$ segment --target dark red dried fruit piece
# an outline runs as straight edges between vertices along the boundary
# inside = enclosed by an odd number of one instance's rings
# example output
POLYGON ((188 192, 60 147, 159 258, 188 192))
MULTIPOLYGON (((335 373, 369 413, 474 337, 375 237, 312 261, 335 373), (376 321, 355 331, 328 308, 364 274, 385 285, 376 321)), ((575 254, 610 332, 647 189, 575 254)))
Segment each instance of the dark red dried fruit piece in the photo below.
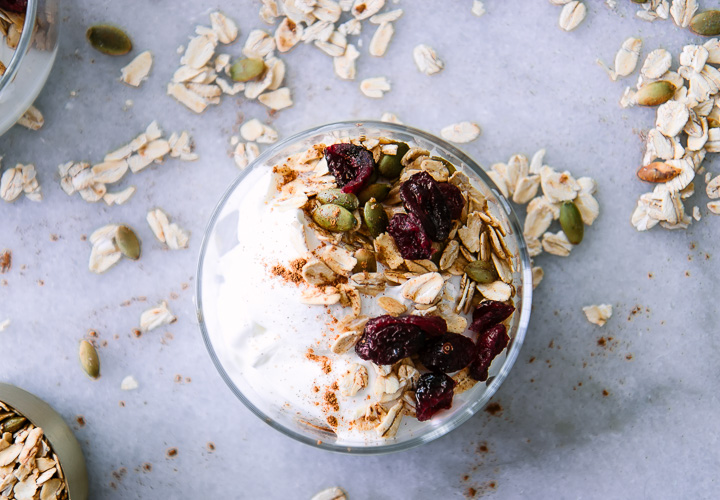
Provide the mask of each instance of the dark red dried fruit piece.
POLYGON ((425 367, 432 371, 449 373, 461 370, 472 362, 476 351, 475 345, 471 339, 462 335, 454 333, 448 333, 428 340, 419 353, 419 359, 425 367))
POLYGON ((443 318, 436 316, 424 316, 411 315, 398 318, 399 319, 410 324, 417 326, 424 330, 428 337, 430 338, 444 335, 447 331, 447 326, 446 322, 443 318))
POLYGON ((363 335, 355 346, 355 351, 361 359, 370 360, 378 364, 391 364, 417 353, 423 345, 426 338, 444 334, 447 330, 445 321, 441 318, 413 316, 395 317, 388 315, 384 315, 369 320, 364 328, 363 335))
POLYGON ((453 390, 455 385, 455 381, 447 375, 442 373, 429 373, 421 376, 418 382, 416 392, 416 412, 417 420, 422 421, 429 420, 434 414, 443 409, 448 409, 452 407, 453 390))
POLYGON ((22 13, 26 11, 27 7, 27 0, 0 0, 0 8, 10 11, 18 13, 22 13))
POLYGON ((507 346, 509 342, 509 338, 504 325, 498 324, 482 332, 478 338, 476 346, 477 352, 475 360, 470 364, 469 375, 476 380, 481 381, 487 380, 488 376, 488 369, 494 358, 502 352, 507 346))
POLYGON ((494 301, 484 301, 477 307, 473 313, 473 320, 469 328, 472 331, 479 333, 490 327, 495 325, 508 318, 515 310, 514 306, 502 302, 494 301))
POLYGON ((458 187, 449 183, 438 183, 438 187, 443 194, 451 214, 451 219, 459 219, 461 216, 465 201, 458 187))
POLYGON ((390 221, 387 227, 387 231, 393 238, 403 258, 411 260, 427 259, 431 257, 432 253, 432 243, 430 239, 423 229, 421 223, 415 215, 411 213, 409 214, 396 214, 390 221))
POLYGON ((425 171, 415 174, 402 184, 400 191, 400 196, 406 211, 417 216, 424 230, 433 241, 441 241, 447 238, 451 227, 451 210, 447 203, 444 195, 437 182, 425 171))
POLYGON ((375 162, 372 153, 363 147, 347 143, 339 143, 330 146, 325 149, 325 155, 330 173, 335 177, 337 184, 341 187, 343 192, 357 194, 368 184, 375 170, 375 162))

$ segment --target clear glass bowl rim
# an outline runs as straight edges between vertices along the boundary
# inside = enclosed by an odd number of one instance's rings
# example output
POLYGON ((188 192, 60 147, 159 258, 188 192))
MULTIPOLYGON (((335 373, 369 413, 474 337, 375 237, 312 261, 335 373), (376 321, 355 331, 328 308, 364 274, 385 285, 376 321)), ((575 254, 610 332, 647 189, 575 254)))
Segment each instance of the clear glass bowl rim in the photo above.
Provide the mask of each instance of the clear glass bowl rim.
POLYGON ((37 13, 37 8, 39 0, 28 0, 26 11, 24 24, 20 39, 10 62, 6 67, 6 71, 0 78, 0 94, 4 89, 14 78, 22 63, 22 60, 27 52, 32 42, 37 13), (33 29, 24 29, 28 25, 33 27, 33 29))
POLYGON ((402 451, 433 441, 462 425, 485 406, 498 389, 509 373, 517 358, 525 337, 530 319, 532 296, 532 277, 530 259, 520 223, 514 211, 503 195, 497 191, 493 182, 480 165, 459 149, 440 138, 421 130, 408 126, 372 120, 336 122, 315 127, 295 134, 269 148, 244 169, 227 189, 216 205, 206 228, 201 245, 196 273, 196 314, 206 348, 219 374, 238 399, 254 414, 269 425, 287 436, 316 448, 335 452, 364 455, 372 455, 402 451), (488 385, 483 395, 462 411, 455 414, 442 424, 424 433, 402 442, 371 446, 340 445, 318 440, 290 429, 271 418, 252 404, 235 385, 216 354, 203 317, 202 289, 203 267, 208 245, 219 216, 232 193, 254 167, 264 164, 266 160, 281 150, 310 136, 357 129, 363 127, 373 127, 393 132, 409 134, 434 143, 449 151, 474 171, 491 190, 506 209, 508 220, 517 239, 522 269, 522 302, 517 330, 510 349, 499 373, 488 385))

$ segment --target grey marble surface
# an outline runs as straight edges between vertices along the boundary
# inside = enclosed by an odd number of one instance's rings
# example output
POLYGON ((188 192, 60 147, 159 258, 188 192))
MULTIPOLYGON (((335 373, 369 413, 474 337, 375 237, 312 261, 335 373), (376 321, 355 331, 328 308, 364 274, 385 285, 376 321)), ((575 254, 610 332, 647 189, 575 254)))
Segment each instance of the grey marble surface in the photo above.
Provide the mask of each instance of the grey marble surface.
MULTIPOLYGON (((35 133, 16 126, 0 139, 4 166, 34 162, 45 198, 43 202, 0 203, 0 247, 13 251, 13 269, 0 277, 0 319, 11 318, 11 326, 0 334, 0 379, 35 393, 56 408, 76 432, 88 460, 92 498, 308 498, 324 487, 342 485, 353 498, 462 498, 473 494, 490 498, 712 498, 718 495, 718 323, 716 243, 720 234, 720 219, 709 214, 686 231, 637 233, 628 222, 637 197, 645 188, 634 176, 643 151, 639 133, 650 128, 655 114, 649 109, 621 110, 617 103, 626 82, 611 82, 594 61, 599 57, 610 63, 624 38, 637 35, 644 40, 643 54, 662 46, 674 53, 697 38, 666 20, 650 24, 635 18, 630 2, 621 1, 614 12, 599 0, 590 1, 588 18, 575 32, 565 33, 556 26, 560 9, 544 1, 485 1, 488 12, 482 19, 469 15, 470 2, 407 1, 387 56, 377 60, 366 53, 372 27, 365 28, 356 82, 335 79, 330 59, 309 45, 282 56, 296 105, 270 118, 261 104, 231 97, 197 117, 164 94, 165 85, 180 62, 175 47, 186 43, 196 24, 208 24, 208 8, 220 7, 239 22, 242 40, 252 28, 264 27, 257 15, 259 2, 247 0, 209 4, 184 0, 113 2, 81 0, 62 4, 62 38, 59 56, 47 85, 36 103, 47 119, 43 129, 35 133), (601 215, 569 258, 539 256, 547 276, 536 292, 529 333, 517 364, 493 401, 503 409, 495 414, 481 412, 456 431, 428 445, 391 456, 360 457, 329 454, 292 441, 257 419, 236 399, 217 374, 203 345, 193 308, 195 262, 206 222, 217 200, 237 173, 229 154, 229 141, 243 119, 257 117, 275 126, 282 136, 330 121, 378 117, 385 111, 395 112, 405 123, 437 133, 446 124, 468 119, 483 126, 483 137, 463 148, 485 166, 545 146, 549 165, 598 179, 601 215), (124 179, 120 187, 135 183, 139 191, 124 207, 109 207, 68 197, 60 188, 56 165, 71 160, 99 161, 105 153, 134 137, 156 118, 165 131, 189 130, 201 159, 194 163, 170 161, 124 179), (109 58, 92 51, 83 38, 87 25, 108 20, 128 28, 138 50, 151 49, 156 59, 151 76, 139 90, 116 81, 129 57, 109 58), (86 270, 91 245, 82 237, 110 222, 125 222, 138 229, 145 246, 140 262, 124 261, 101 276, 86 270), (153 206, 163 207, 180 225, 193 231, 188 251, 168 252, 154 240, 144 219, 153 206), (76 364, 77 342, 92 329, 99 333, 102 378, 89 381, 76 364), (132 333, 145 307, 167 299, 178 322, 135 339, 132 333), (417 43, 431 43, 446 62, 446 70, 432 78, 420 74, 413 65, 411 51, 417 43), (359 93, 359 79, 385 75, 394 87, 382 100, 370 100, 359 93), (580 307, 605 301, 614 305, 615 315, 603 329, 586 322, 580 307), (120 381, 131 373, 140 382, 138 391, 120 391, 120 381), (174 459, 165 456, 171 446, 179 451, 174 459), (123 111, 127 98, 135 105, 123 111)), ((716 159, 705 162, 710 171, 720 172, 716 159)), ((705 216, 703 192, 695 200, 705 216)), ((240 41, 226 50, 239 55, 240 41)))

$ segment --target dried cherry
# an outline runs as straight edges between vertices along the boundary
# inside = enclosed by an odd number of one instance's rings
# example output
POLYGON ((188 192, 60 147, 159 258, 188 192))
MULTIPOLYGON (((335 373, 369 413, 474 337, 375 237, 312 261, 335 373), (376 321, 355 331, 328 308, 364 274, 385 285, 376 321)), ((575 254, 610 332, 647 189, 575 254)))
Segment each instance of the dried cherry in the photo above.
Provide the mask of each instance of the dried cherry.
POLYGON ((490 327, 495 325, 508 318, 515 310, 514 306, 502 302, 489 300, 480 303, 473 313, 473 320, 468 328, 472 331, 479 333, 490 327))
POLYGON ((451 213, 451 219, 460 219, 465 202, 465 201, 458 186, 448 183, 438 183, 438 187, 444 196, 451 213))
POLYGON ((341 187, 343 192, 357 194, 370 182, 375 170, 375 162, 372 153, 363 147, 347 143, 338 143, 327 147, 324 152, 330 173, 335 177, 337 184, 341 187))
POLYGON ((419 220, 424 230, 433 241, 442 241, 448 237, 451 226, 451 210, 447 203, 444 195, 437 183, 428 173, 423 171, 413 175, 403 183, 400 189, 400 196, 407 212, 415 215, 419 220))
POLYGON ((460 370, 470 364, 473 360, 476 349, 473 341, 469 338, 456 333, 446 333, 446 334, 427 340, 419 353, 419 358, 423 365, 431 371, 448 373, 460 370))
POLYGON ((0 0, 0 8, 10 11, 18 13, 22 13, 26 11, 27 7, 27 0, 0 0))
POLYGON ((384 315, 369 320, 364 328, 363 335, 355 346, 355 352, 361 359, 370 360, 379 365, 391 364, 417 353, 422 346, 427 336, 435 336, 446 331, 445 321, 441 318, 434 318, 414 316, 396 317, 384 315))
POLYGON ((476 380, 481 381, 487 380, 488 376, 488 369, 494 358, 502 352, 507 347, 509 340, 505 326, 502 324, 498 324, 487 329, 480 334, 477 340, 476 347, 477 351, 474 361, 470 364, 469 375, 476 380))
POLYGON ((393 238, 403 258, 411 260, 427 259, 431 256, 433 252, 431 240, 425 232, 419 219, 412 213, 407 214, 397 214, 392 217, 387 227, 387 231, 393 238))
POLYGON ((452 406, 453 390, 456 382, 450 377, 443 373, 429 373, 421 376, 418 382, 416 392, 416 415, 418 421, 425 421, 430 419, 434 414, 443 409, 448 409, 452 406))

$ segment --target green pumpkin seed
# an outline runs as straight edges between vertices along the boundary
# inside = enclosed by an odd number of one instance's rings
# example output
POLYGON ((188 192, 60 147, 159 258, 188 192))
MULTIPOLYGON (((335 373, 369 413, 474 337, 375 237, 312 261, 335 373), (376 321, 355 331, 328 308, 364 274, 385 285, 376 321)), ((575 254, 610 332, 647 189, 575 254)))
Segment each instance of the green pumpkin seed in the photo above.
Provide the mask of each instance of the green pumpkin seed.
POLYGON ((676 90, 676 86, 670 82, 666 81, 657 81, 648 84, 639 89, 636 95, 636 100, 639 105, 644 106, 656 106, 664 103, 673 97, 676 90))
POLYGON ((86 340, 81 340, 79 348, 79 358, 81 366, 85 372, 90 378, 97 379, 100 374, 100 362, 97 351, 93 345, 86 340))
POLYGON ((499 278, 493 262, 489 261, 476 260, 467 264, 464 270, 468 277, 477 283, 486 284, 494 282, 499 278))
POLYGON ((388 217, 381 203, 377 202, 373 197, 365 204, 363 214, 365 222, 372 237, 375 238, 384 232, 388 224, 388 217))
POLYGON ((264 60, 252 58, 244 58, 236 61, 230 68, 230 75, 233 80, 239 82, 245 82, 259 77, 265 70, 265 65, 264 60))
POLYGON ((135 233, 127 225, 120 225, 116 233, 115 240, 119 249, 124 256, 133 260, 139 259, 140 255, 140 243, 135 233))
POLYGON ((650 0, 630 0, 634 3, 641 4, 646 3, 650 0))
POLYGON ((384 177, 391 179, 397 178, 400 174, 403 168, 401 161, 403 157, 410 149, 408 144, 401 142, 394 143, 398 146, 397 153, 394 155, 383 155, 378 164, 379 173, 384 177))
POLYGON ((689 27, 696 34, 704 36, 715 36, 720 35, 720 10, 707 10, 709 11, 702 12, 695 15, 690 22, 689 27))
POLYGON ((357 259, 357 263, 353 269, 353 273, 368 272, 373 273, 377 271, 377 264, 375 254, 373 251, 364 248, 358 250, 354 253, 354 257, 357 259))
POLYGON ((720 122, 717 118, 708 116, 707 120, 708 122, 708 127, 711 128, 716 128, 720 127, 720 122))
POLYGON ((86 33, 86 38, 93 48, 105 54, 110 55, 117 56, 126 54, 132 50, 132 42, 128 35, 121 29, 111 25, 104 24, 102 25, 96 25, 89 27, 86 33))
POLYGON ((327 204, 317 207, 312 213, 313 220, 321 227, 327 230, 335 232, 345 232, 354 229, 356 224, 356 220, 353 214, 346 209, 338 205, 332 204, 327 204))
POLYGON ((582 241, 584 233, 584 227, 580 213, 576 205, 571 201, 565 201, 561 207, 560 214, 560 221, 561 227, 570 242, 575 245, 579 244, 582 241))
POLYGON ((317 199, 322 205, 331 204, 340 206, 350 211, 356 210, 359 206, 358 197, 351 193, 343 193, 341 189, 333 188, 320 191, 317 195, 317 199))
POLYGON ((370 184, 361 191, 358 195, 359 205, 364 205, 372 198, 379 202, 383 202, 387 197, 390 191, 391 186, 387 184, 370 184))
POLYGON ((448 160, 444 158, 437 156, 433 156, 429 159, 433 160, 438 161, 444 164, 444 166, 448 169, 449 175, 452 175, 456 170, 455 166, 448 160))
POLYGON ((27 421, 26 417, 16 416, 3 421, 0 425, 0 434, 7 432, 12 434, 20 430, 27 421))

